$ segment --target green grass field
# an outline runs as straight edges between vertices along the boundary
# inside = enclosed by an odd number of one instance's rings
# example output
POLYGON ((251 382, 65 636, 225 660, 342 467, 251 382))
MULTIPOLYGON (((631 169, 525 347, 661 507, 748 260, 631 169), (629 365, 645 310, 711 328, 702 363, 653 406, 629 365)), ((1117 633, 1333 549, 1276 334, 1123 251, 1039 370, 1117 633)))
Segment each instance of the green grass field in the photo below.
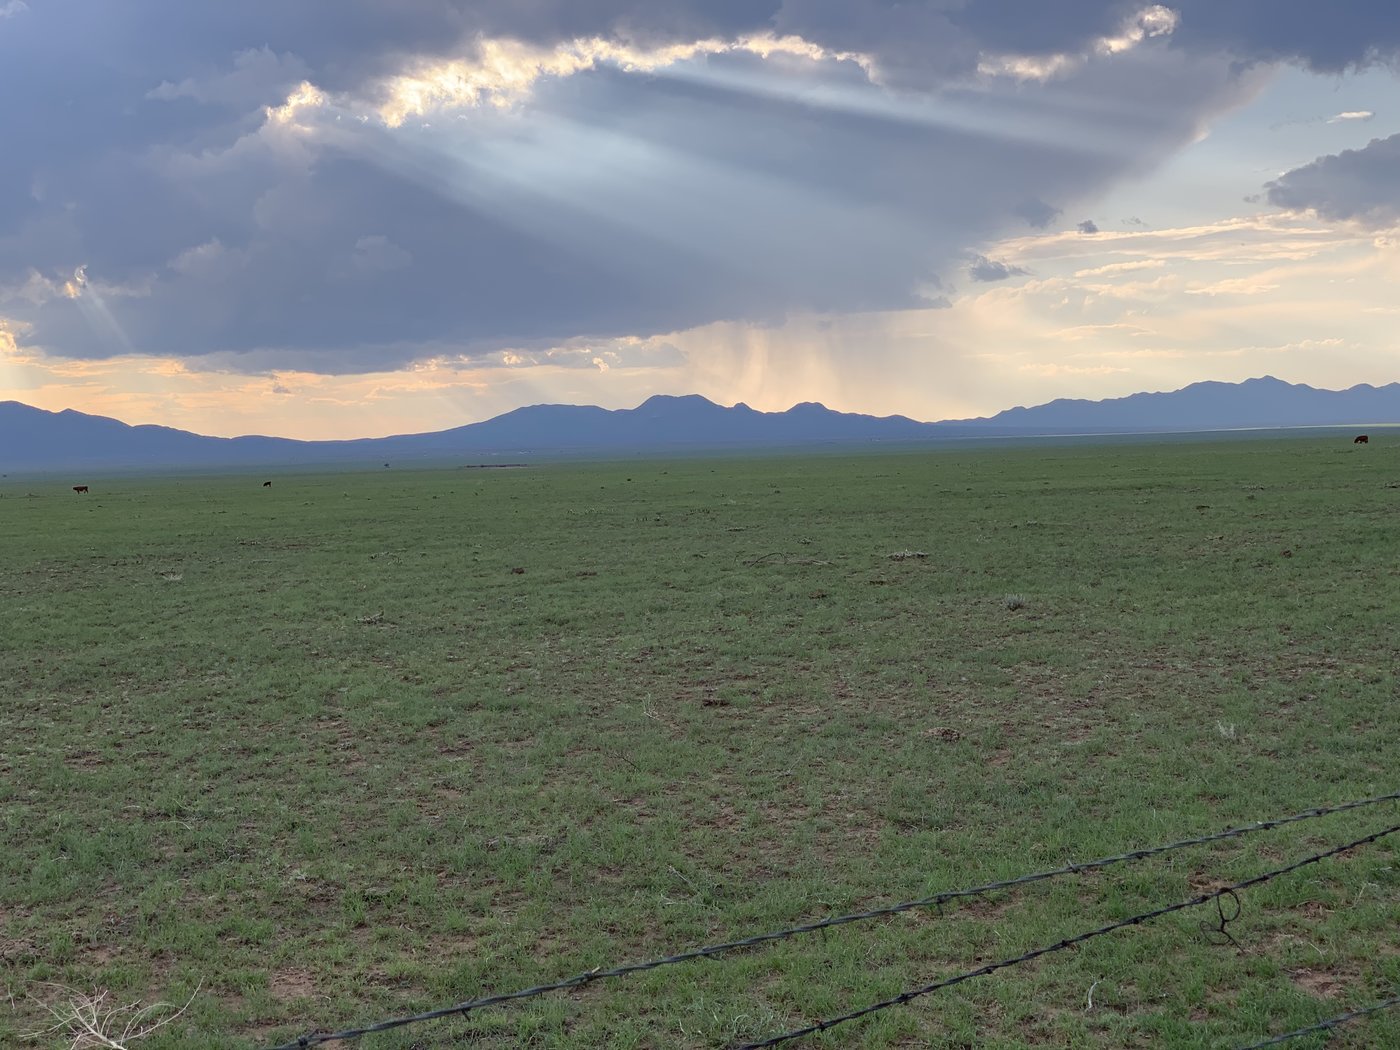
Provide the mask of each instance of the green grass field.
MULTIPOLYGON (((726 939, 1400 789, 1400 444, 1305 438, 969 449, 895 454, 295 476, 22 480, 0 481, 0 865, 0 1046, 17 1046, 74 993, 190 1005, 140 1047, 254 1048, 726 939)), ((1179 913, 883 1011, 798 1045, 838 1047, 1217 1047, 1249 1042, 1391 996, 1400 984, 1400 834, 1242 893, 1234 947, 1202 932, 1214 908, 1179 913)), ((358 1046, 716 1047, 775 1034, 1242 878, 1400 822, 1394 802, 1141 862, 619 979, 365 1039, 358 1046)), ((1342 1029, 1329 1047, 1400 1046, 1400 1010, 1342 1029)), ((56 1031, 34 1045, 71 1045, 56 1031)))

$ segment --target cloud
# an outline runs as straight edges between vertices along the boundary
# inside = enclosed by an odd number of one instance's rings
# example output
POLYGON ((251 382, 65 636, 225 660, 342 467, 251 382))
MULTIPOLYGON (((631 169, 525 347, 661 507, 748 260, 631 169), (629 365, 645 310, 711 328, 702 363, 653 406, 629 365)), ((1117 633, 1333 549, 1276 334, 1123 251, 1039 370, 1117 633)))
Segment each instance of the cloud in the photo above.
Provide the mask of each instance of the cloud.
POLYGON ((1032 227, 1038 229, 1044 229, 1061 214, 1061 209, 1053 206, 1037 198, 1031 198, 1016 205, 1012 208, 1012 213, 1022 218, 1032 227))
POLYGON ((1277 281, 1256 276, 1252 277, 1227 279, 1208 283, 1195 283, 1185 288, 1185 294, 1210 296, 1225 295, 1261 295, 1279 288, 1277 281))
POLYGON ((1091 218, 1078 223, 1076 228, 1080 234, 1089 235, 1098 234, 1100 231, 1098 226, 1091 218))
POLYGON ((1325 17, 1319 17, 1320 8, 1315 0, 1232 0, 1228 4, 1215 0, 1180 0, 1172 5, 1180 14, 1179 24, 1172 36, 1173 45, 1196 53, 1213 48, 1247 60, 1262 62, 1295 61, 1317 72, 1337 73, 1379 62, 1393 61, 1400 52, 1400 20, 1392 5, 1364 0, 1336 0, 1325 7, 1325 17))
POLYGON ((304 82, 310 71, 305 62, 294 55, 278 54, 264 46, 234 53, 231 71, 216 68, 204 71, 198 76, 185 77, 177 84, 165 79, 145 94, 147 99, 171 102, 184 99, 203 104, 231 107, 251 107, 276 104, 284 100, 296 84, 304 82))
POLYGON ((567 369, 594 369, 605 372, 614 369, 666 369, 678 367, 686 363, 688 355, 665 337, 651 339, 626 337, 607 341, 574 340, 561 345, 544 348, 512 348, 501 351, 496 360, 508 368, 532 367, 544 365, 567 369))
POLYGON ((1322 157, 1288 172, 1265 186, 1268 201, 1275 206, 1294 212, 1310 212, 1329 220, 1354 220, 1373 227, 1388 227, 1400 222, 1400 133, 1384 139, 1374 139, 1363 148, 1322 157))
POLYGON ((659 335, 724 321, 770 327, 805 312, 915 309, 947 304, 934 279, 966 265, 968 249, 1020 227, 1044 228, 1122 179, 1153 168, 1265 80, 1247 64, 1280 56, 1322 68, 1342 54, 1350 64, 1393 53, 1394 35, 1363 10, 1347 25, 1281 35, 1262 0, 1240 0, 1235 22, 1202 0, 1160 5, 1098 0, 1027 6, 1013 17, 997 2, 892 5, 879 0, 653 0, 473 0, 336 0, 241 6, 76 0, 71 11, 9 3, 0 41, 0 95, 36 101, 0 112, 0 137, 14 161, 0 166, 0 289, 28 289, 5 302, 19 339, 56 357, 98 358, 134 349, 252 371, 279 367, 337 373, 382 371, 429 359, 486 360, 503 351, 659 335), (82 266, 88 279, 75 299, 56 293, 82 266))
POLYGON ((1078 270, 1072 275, 1077 278, 1117 276, 1126 273, 1147 269, 1159 269, 1166 265, 1163 259, 1142 259, 1125 262, 1108 264, 1096 267, 1078 270))
MULTIPOLYGON (((1237 379, 1269 370, 1269 359, 1289 353, 1290 379, 1331 387, 1342 367, 1384 382, 1394 375, 1394 343, 1387 316, 1368 312, 1400 275, 1400 254, 1365 231, 1342 225, 1327 227, 1304 217, 1273 214, 1206 225, 1146 231, 1105 231, 1090 239, 1071 231, 1005 240, 987 247, 995 257, 1034 265, 1038 279, 984 287, 960 300, 953 316, 969 328, 968 344, 1002 348, 994 365, 1005 375, 1028 363, 1037 368, 1047 362, 1088 367, 1130 365, 1137 389, 1145 389, 1151 377, 1160 376, 1166 388, 1205 378, 1237 379)), ((1070 391, 1081 397, 1090 384, 1070 391)))
POLYGON ((1046 80, 1075 70, 1093 55, 1113 55, 1131 50, 1152 37, 1168 36, 1175 30, 1179 20, 1178 12, 1161 5, 1149 5, 1131 13, 1118 24, 1115 31, 1082 41, 1078 52, 1058 51, 983 55, 978 67, 983 74, 1008 76, 1021 80, 1046 80))
POLYGON ((181 252, 168 263, 169 269, 182 277, 198 280, 221 280, 232 276, 247 262, 244 253, 229 250, 217 237, 206 242, 191 247, 181 252))
POLYGON ((26 202, 13 248, 0 242, 0 261, 16 256, 50 278, 80 265, 112 286, 145 280, 153 290, 144 302, 108 302, 112 322, 94 326, 92 312, 52 302, 27 314, 34 344, 71 356, 103 356, 131 345, 151 354, 208 355, 229 367, 353 371, 396 367, 435 353, 480 358, 504 347, 669 332, 728 318, 767 324, 795 311, 892 309, 928 304, 921 290, 972 243, 1020 217, 1047 218, 1057 210, 1045 201, 1075 197, 1193 136, 1199 115, 1249 89, 1223 63, 1204 66, 1143 49, 1101 57, 1029 99, 1016 85, 993 83, 943 96, 893 97, 848 50, 811 48, 777 36, 766 42, 668 55, 632 46, 627 55, 647 76, 619 67, 618 52, 594 55, 567 74, 525 62, 529 90, 498 106, 482 93, 443 94, 385 116, 382 77, 338 93, 307 79, 240 120, 219 116, 197 132, 165 124, 178 104, 215 106, 300 69, 280 46, 233 56, 234 90, 217 77, 165 79, 172 86, 140 101, 154 138, 127 144, 88 181, 82 164, 67 166, 49 207, 26 202), (1107 93, 1123 104, 1117 113, 1079 108, 1084 93, 1107 93), (138 233, 115 187, 120 186, 146 221, 138 233), (75 214, 60 203, 75 198, 92 202, 75 214))
POLYGON ((367 277, 384 274, 407 267, 412 263, 413 256, 384 235, 376 234, 359 237, 349 258, 350 269, 356 276, 367 277))
POLYGON ((1291 119, 1275 122, 1268 126, 1274 131, 1289 127, 1300 127, 1326 124, 1330 125, 1356 122, 1361 123, 1368 122, 1374 118, 1374 112, 1369 110, 1351 110, 1337 113, 1329 117, 1317 116, 1300 119, 1291 119))
MULTIPOLYGON (((1065 311, 1092 311, 1102 304, 1170 292, 1184 309, 1188 297, 1193 310, 1214 309, 1215 299, 1187 293, 1207 280, 1235 280, 1264 268, 1256 279, 1280 284, 1288 297, 1296 297, 1298 281, 1334 280, 1331 259, 1363 257, 1370 260, 1396 257, 1371 235, 1343 226, 1327 226, 1294 215, 1268 214, 1204 225, 1140 231, 1104 231, 1092 238, 1070 231, 1006 239, 990 246, 999 257, 1034 268, 1043 277, 1009 286, 997 286, 983 293, 1005 299, 1021 296, 1059 304, 1065 311), (1155 271, 1166 271, 1178 278, 1168 285, 1143 280, 1155 271)), ((1125 319, 1116 315, 1098 320, 1115 322, 1125 319)), ((1259 301, 1277 304, 1277 295, 1259 301)), ((1065 325, 1064 319, 1054 319, 1055 328, 1065 325)))
POLYGON ((855 63, 871 75, 874 60, 859 52, 831 51, 797 36, 761 33, 730 40, 715 38, 646 47, 600 37, 580 38, 544 47, 516 40, 479 40, 470 59, 422 62, 380 84, 383 100, 377 111, 386 124, 395 128, 411 117, 422 117, 439 110, 490 105, 501 109, 528 99, 540 80, 566 77, 611 66, 629 73, 649 73, 708 56, 749 53, 766 59, 775 55, 821 62, 826 60, 855 63))
POLYGON ((1062 341, 1075 342, 1105 334, 1111 333, 1133 337, 1151 334, 1151 330, 1139 325, 1119 322, 1120 323, 1108 323, 1077 325, 1049 332, 1048 338, 1062 341))
POLYGON ((1019 365, 1019 371, 1030 373, 1043 378, 1069 376, 1073 377, 1088 376, 1104 376, 1131 372, 1128 367, 1107 365, 1087 366, 1074 365, 1058 362, 1032 362, 1019 365))
POLYGON ((1005 280, 1012 276, 1027 275, 1030 271, 1024 268, 993 260, 981 255, 975 255, 967 269, 967 273, 972 280, 978 282, 993 282, 1005 280))

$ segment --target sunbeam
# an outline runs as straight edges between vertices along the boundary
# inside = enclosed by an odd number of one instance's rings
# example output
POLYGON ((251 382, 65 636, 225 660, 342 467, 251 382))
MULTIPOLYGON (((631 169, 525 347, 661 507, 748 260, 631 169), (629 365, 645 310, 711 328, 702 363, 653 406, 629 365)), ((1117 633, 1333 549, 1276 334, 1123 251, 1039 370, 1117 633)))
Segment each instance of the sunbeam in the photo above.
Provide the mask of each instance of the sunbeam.
POLYGON ((85 264, 75 270, 72 278, 64 284, 64 294, 75 304, 97 340, 108 348, 112 354, 132 354, 134 350, 131 341, 108 305, 106 299, 88 277, 85 264))

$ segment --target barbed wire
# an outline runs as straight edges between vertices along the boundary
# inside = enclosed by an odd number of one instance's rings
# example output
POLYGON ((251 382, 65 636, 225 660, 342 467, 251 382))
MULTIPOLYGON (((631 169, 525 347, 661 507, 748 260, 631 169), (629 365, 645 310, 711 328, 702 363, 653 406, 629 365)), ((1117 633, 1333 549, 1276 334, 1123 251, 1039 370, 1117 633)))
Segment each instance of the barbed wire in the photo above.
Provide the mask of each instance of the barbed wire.
POLYGON ((1359 1009, 1301 1028, 1251 1044, 1238 1048, 1238 1050, 1254 1050, 1283 1043, 1312 1033, 1334 1029, 1353 1020, 1400 1005, 1400 994, 1367 1007, 1359 1009))
POLYGON ((298 1050, 334 1041, 349 1040, 414 1024, 472 1012, 485 1007, 575 988, 597 981, 616 978, 774 942, 843 925, 887 917, 914 910, 941 907, 944 903, 1152 857, 1189 847, 1231 839, 1337 813, 1400 800, 1400 791, 1329 806, 1316 807, 1283 817, 1258 822, 1207 835, 1100 858, 961 889, 943 891, 933 895, 865 911, 836 916, 796 926, 690 950, 665 957, 604 969, 600 967, 551 983, 475 999, 416 1014, 387 1019, 368 1026, 333 1032, 312 1032, 269 1050, 298 1050))
MULTIPOLYGON (((758 1050, 829 1030, 838 1025, 899 1005, 948 987, 1066 949, 1126 927, 1139 925, 1169 914, 1220 900, 1227 896, 1234 897, 1239 891, 1258 885, 1400 831, 1400 824, 1292 863, 1198 896, 1124 919, 1009 958, 1000 960, 900 994, 896 996, 820 1022, 754 1043, 735 1044, 732 1050, 758 1050)), ((1226 925, 1239 915, 1238 909, 1229 918, 1221 909, 1219 933, 1224 933, 1226 925)))

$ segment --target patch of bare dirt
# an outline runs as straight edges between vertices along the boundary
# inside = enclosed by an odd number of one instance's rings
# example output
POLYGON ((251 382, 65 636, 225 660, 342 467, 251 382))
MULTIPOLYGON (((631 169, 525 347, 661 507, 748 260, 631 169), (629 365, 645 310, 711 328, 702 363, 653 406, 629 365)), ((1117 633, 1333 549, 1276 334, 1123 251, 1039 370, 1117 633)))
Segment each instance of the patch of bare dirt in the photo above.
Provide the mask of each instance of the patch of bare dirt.
POLYGON ((111 945, 91 945, 82 949, 83 961, 88 965, 94 967, 106 966, 116 960, 121 954, 119 949, 111 945))
POLYGON ((359 736, 342 718, 322 718, 314 725, 318 733, 333 736, 334 742, 331 746, 337 758, 341 760, 343 769, 354 770, 363 768, 367 763, 358 750, 359 736))
POLYGON ((990 920, 1002 918, 1017 901, 1010 894, 1002 894, 994 897, 976 897, 959 899, 952 904, 971 917, 990 920))
POLYGON ((938 726, 927 729, 923 731, 922 735, 927 738, 935 739, 947 742, 956 742, 962 738, 962 733, 955 728, 943 726, 938 726))
POLYGON ((459 761, 471 758, 475 750, 475 743, 469 738, 462 737, 445 740, 438 747, 439 754, 450 761, 459 761))
POLYGON ((1289 977, 1297 987, 1311 995, 1326 1000, 1334 999, 1346 991, 1351 979, 1349 975, 1331 969, 1317 968, 1300 968, 1288 971, 1289 977))
POLYGON ((1195 874, 1188 879, 1188 883, 1193 891, 1198 895, 1216 892, 1232 884, 1229 880, 1217 877, 1200 874, 1195 874))
POLYGON ((29 965, 39 961, 41 957, 38 946, 31 939, 12 937, 0 934, 0 963, 17 966, 24 965, 29 965))
POLYGON ((269 991, 273 999, 280 1003, 286 1003, 301 999, 316 997, 316 986, 312 974, 305 969, 293 968, 286 968, 273 972, 270 979, 269 991))

